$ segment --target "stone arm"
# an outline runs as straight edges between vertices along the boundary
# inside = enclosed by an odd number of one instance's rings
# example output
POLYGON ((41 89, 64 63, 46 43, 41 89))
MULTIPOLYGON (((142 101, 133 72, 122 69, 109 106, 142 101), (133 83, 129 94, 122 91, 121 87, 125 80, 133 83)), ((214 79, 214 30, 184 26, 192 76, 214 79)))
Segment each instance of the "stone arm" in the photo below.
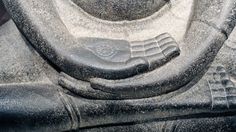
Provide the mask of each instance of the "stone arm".
MULTIPOLYGON (((185 120, 196 121, 193 123, 199 127, 197 124, 202 122, 202 119, 208 119, 214 121, 214 125, 220 125, 223 121, 213 120, 221 115, 231 114, 233 115, 232 120, 224 121, 222 123, 228 123, 227 125, 235 129, 235 113, 230 113, 236 107, 235 98, 229 101, 230 109, 221 106, 214 110, 212 107, 211 99, 208 94, 204 95, 209 89, 195 87, 195 89, 182 94, 182 95, 163 100, 156 98, 152 98, 133 100, 91 100, 72 95, 70 92, 67 92, 59 87, 49 84, 9 84, 0 86, 0 131, 69 131, 73 130, 84 131, 106 126, 116 126, 120 124, 125 127, 126 123, 129 125, 139 122, 158 125, 164 118, 167 122, 179 123, 177 122, 181 121, 185 122, 185 120), (203 93, 200 96, 195 94, 197 92, 203 93)), ((174 129, 174 126, 166 126, 170 128, 154 127, 154 130, 165 129, 181 130, 182 131, 191 129, 191 125, 187 124, 189 128, 182 128, 174 129)), ((107 130, 105 128, 101 130, 107 130)))
MULTIPOLYGON (((71 93, 66 94, 65 91, 58 87, 49 85, 35 84, 30 85, 28 84, 9 84, 0 86, 0 131, 12 131, 16 130, 21 131, 67 131, 80 128, 86 131, 85 128, 111 124, 128 123, 148 121, 159 118, 178 119, 183 119, 190 115, 195 119, 199 119, 200 114, 204 113, 208 116, 219 116, 219 112, 229 112, 231 111, 228 109, 224 111, 222 107, 216 110, 213 110, 210 98, 208 96, 204 97, 205 90, 204 86, 199 101, 199 96, 193 97, 199 89, 193 88, 191 93, 187 92, 182 94, 183 98, 179 96, 175 98, 161 101, 156 98, 152 98, 133 100, 90 100, 82 98, 71 93), (188 103, 192 101, 195 103, 188 103)), ((188 36, 184 42, 180 44, 183 55, 167 64, 156 71, 147 74, 147 82, 139 82, 135 81, 131 83, 132 85, 128 85, 130 89, 135 87, 144 88, 151 84, 151 88, 164 83, 156 83, 164 77, 164 80, 180 80, 172 84, 180 86, 192 79, 192 77, 202 70, 213 60, 215 55, 229 35, 235 23, 230 20, 235 20, 234 13, 228 11, 231 9, 235 10, 232 0, 227 0, 222 4, 226 5, 227 10, 223 10, 223 17, 219 19, 219 23, 211 24, 208 22, 201 19, 196 19, 196 22, 193 22, 188 33, 188 36), (173 66, 177 66, 177 64, 182 64, 178 67, 173 70, 173 66), (136 84, 143 83, 144 87, 136 84), (209 60, 206 60, 205 56, 209 57, 209 60), (188 79, 188 75, 192 75, 190 79, 188 79), (157 76, 152 76, 155 72, 157 76)), ((121 94, 120 90, 122 79, 121 82, 117 81, 108 82, 107 86, 116 84, 117 89, 113 94, 121 94)), ((230 106, 235 109, 235 101, 231 101, 230 106)), ((126 79, 124 84, 131 84, 128 81, 134 79, 126 79)), ((212 120, 213 124, 221 124, 216 120, 212 120)), ((234 122, 235 118, 224 121, 234 122)), ((52 34, 44 33, 49 37, 53 37, 52 34)), ((140 80, 136 77, 137 80, 142 81, 144 75, 142 75, 140 80)), ((87 50, 93 55, 94 50, 87 50)), ((32 32, 31 37, 38 36, 32 32)), ((104 87, 108 92, 110 87, 104 87)), ((40 40, 41 44, 44 44, 45 41, 40 40)), ((198 0, 201 2, 208 2, 204 0, 198 0)), ((177 126, 174 130, 180 130, 177 126)), ((32 37, 32 42, 36 41, 32 37)), ((59 42, 55 38, 54 42, 59 42)), ((60 58, 55 59, 59 62, 60 58)), ((44 45, 35 45, 40 47, 44 45)), ((203 121, 194 121, 198 123, 203 121)), ((19 18, 20 21, 25 19, 19 18)), ((166 84, 171 87, 170 83, 166 84)), ((49 51, 43 50, 45 53, 49 51)), ((164 86, 163 86, 163 88, 169 88, 164 86)), ((78 48, 74 51, 77 52, 78 48)), ((128 95, 130 94, 128 89, 128 95)), ((145 93, 139 95, 145 95, 145 93)), ((236 114, 228 113, 234 115, 236 114)), ((181 121, 185 120, 177 120, 181 121)))
POLYGON ((163 34, 152 39, 144 41, 131 42, 120 40, 116 40, 96 38, 79 38, 77 39, 71 35, 59 17, 55 9, 51 10, 54 6, 52 1, 41 1, 37 4, 34 2, 29 2, 25 1, 4 1, 9 10, 8 10, 17 25, 21 31, 36 49, 57 66, 62 71, 77 79, 88 81, 90 78, 95 77, 110 79, 118 79, 130 77, 145 72, 150 71, 164 64, 179 54, 179 50, 177 45, 173 38, 167 34, 163 34), (35 11, 24 13, 23 9, 25 8, 29 9, 33 7, 35 11), (39 6, 43 4, 43 8, 39 6))
POLYGON ((195 2, 194 13, 195 14, 192 19, 192 22, 187 32, 184 40, 179 44, 181 52, 180 56, 179 56, 167 64, 151 72, 140 75, 134 77, 121 80, 108 80, 95 78, 90 80, 91 81, 91 85, 94 89, 119 96, 124 96, 128 98, 135 98, 155 96, 158 95, 173 91, 187 84, 192 80, 200 76, 204 73, 204 69, 208 67, 214 59, 217 53, 231 32, 235 25, 235 8, 235 1, 229 0, 222 2, 222 4, 217 4, 216 5, 217 1, 204 1, 200 0, 195 2), (220 8, 220 13, 216 12, 220 8))
POLYGON ((131 42, 120 40, 114 40, 94 38, 81 38, 76 42, 81 43, 82 46, 75 46, 69 47, 65 53, 60 55, 64 57, 63 67, 66 72, 67 73, 81 80, 88 80, 92 77, 100 77, 110 79, 120 79, 132 76, 138 74, 153 70, 169 61, 173 58, 179 55, 179 49, 177 44, 173 38, 168 34, 163 34, 151 39, 144 41, 131 42))
POLYGON ((21 131, 62 131, 71 130, 71 117, 70 117, 63 101, 62 101, 60 96, 55 88, 48 85, 35 86, 31 85, 9 85, 5 86, 1 86, 0 91, 0 131, 16 131, 14 130, 21 131))

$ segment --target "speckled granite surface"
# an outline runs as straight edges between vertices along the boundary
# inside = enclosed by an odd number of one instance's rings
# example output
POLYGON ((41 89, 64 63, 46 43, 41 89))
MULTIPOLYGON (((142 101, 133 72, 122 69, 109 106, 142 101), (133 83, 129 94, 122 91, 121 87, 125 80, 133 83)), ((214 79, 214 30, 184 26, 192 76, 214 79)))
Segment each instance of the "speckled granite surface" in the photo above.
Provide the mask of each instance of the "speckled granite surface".
POLYGON ((121 0, 102 1, 98 0, 89 1, 81 0, 1 0, 0 6, 0 131, 71 131, 94 132, 201 132, 209 131, 232 132, 236 129, 236 29, 234 29, 236 21, 236 0, 149 0, 145 1, 121 0), (3 3, 7 9, 3 8, 3 3))

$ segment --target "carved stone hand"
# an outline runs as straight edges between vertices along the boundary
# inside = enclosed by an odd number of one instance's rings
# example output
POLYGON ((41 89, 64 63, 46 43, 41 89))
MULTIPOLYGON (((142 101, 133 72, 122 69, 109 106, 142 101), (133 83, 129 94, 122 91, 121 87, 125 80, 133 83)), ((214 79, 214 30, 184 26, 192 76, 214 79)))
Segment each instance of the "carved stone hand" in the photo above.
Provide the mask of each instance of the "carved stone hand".
POLYGON ((82 43, 82 46, 74 46, 69 48, 66 58, 68 66, 69 71, 68 69, 67 73, 77 78, 82 80, 86 80, 92 77, 98 77, 110 79, 120 79, 129 77, 148 71, 152 70, 164 64, 173 58, 179 55, 180 51, 176 42, 170 35, 165 33, 154 38, 144 41, 138 41, 129 43, 128 41, 118 40, 114 40, 94 38, 84 38, 79 40, 79 43, 82 43))

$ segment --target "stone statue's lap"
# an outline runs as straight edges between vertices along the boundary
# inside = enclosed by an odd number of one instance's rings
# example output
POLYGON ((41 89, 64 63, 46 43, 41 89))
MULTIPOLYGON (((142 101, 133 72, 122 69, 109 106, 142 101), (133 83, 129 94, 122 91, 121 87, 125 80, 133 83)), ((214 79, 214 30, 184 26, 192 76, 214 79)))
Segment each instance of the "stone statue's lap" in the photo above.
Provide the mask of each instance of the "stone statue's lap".
POLYGON ((210 127, 215 131, 222 130, 229 131, 235 129, 236 88, 235 81, 235 50, 231 33, 234 29, 236 16, 236 0, 226 0, 219 2, 219 0, 178 0, 174 1, 162 0, 106 0, 102 1, 98 0, 89 1, 85 0, 49 0, 23 0, 19 1, 9 0, 2 0, 7 10, 3 9, 0 0, 0 107, 0 126, 0 130, 12 130, 19 129, 27 131, 37 130, 41 131, 68 131, 77 129, 83 131, 120 131, 124 130, 135 131, 204 131, 210 127), (3 16, 9 16, 13 19, 8 21, 9 17, 3 20, 3 16))

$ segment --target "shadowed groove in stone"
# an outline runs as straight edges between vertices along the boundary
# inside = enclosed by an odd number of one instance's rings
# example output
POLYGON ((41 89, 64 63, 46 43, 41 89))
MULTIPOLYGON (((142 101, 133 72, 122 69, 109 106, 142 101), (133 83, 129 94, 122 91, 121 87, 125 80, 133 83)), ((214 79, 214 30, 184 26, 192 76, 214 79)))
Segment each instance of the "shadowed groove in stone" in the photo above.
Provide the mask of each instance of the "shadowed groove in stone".
POLYGON ((91 15, 98 18, 106 20, 115 21, 130 20, 128 21, 144 18, 153 14, 161 9, 169 0, 72 0, 72 1, 86 12, 91 15))

